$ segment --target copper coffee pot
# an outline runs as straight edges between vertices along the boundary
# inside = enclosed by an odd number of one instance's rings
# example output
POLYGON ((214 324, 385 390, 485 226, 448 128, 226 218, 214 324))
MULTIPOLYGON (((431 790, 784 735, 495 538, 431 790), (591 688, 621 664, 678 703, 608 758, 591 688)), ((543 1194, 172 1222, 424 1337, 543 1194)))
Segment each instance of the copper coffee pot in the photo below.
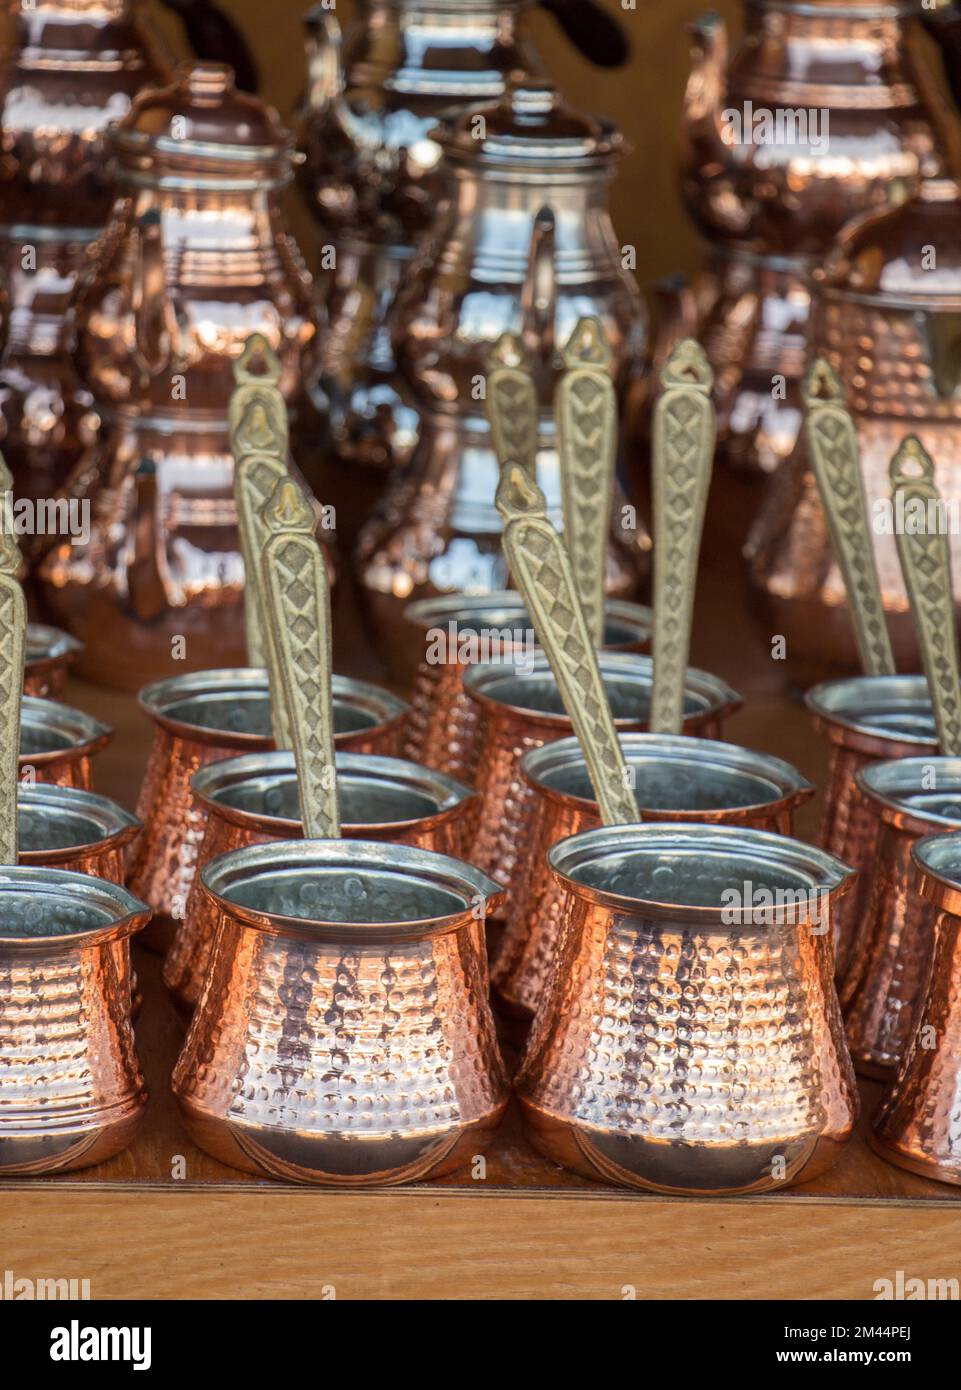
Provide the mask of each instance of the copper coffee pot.
POLYGON ((751 473, 776 471, 793 451, 801 420, 800 388, 810 307, 808 278, 828 250, 836 233, 850 218, 905 198, 921 173, 934 171, 944 131, 944 99, 923 61, 922 0, 894 6, 878 0, 748 0, 742 37, 730 60, 724 21, 713 15, 694 27, 694 66, 688 86, 681 142, 682 189, 690 212, 708 242, 706 302, 699 334, 715 371, 722 455, 733 465, 751 473), (787 119, 788 130, 778 139, 777 121, 787 119))
MULTIPOLYGON (((381 514, 364 529, 359 546, 360 579, 368 607, 398 669, 413 666, 420 654, 401 647, 403 608, 408 600, 440 593, 483 593, 506 587, 494 499, 498 473, 497 451, 487 416, 487 380, 492 370, 530 367, 536 378, 538 407, 533 444, 538 478, 555 518, 560 516, 562 490, 553 413, 555 350, 580 351, 579 322, 588 316, 600 325, 608 353, 604 366, 620 398, 644 347, 645 318, 637 287, 623 263, 607 208, 607 189, 625 145, 616 128, 570 109, 547 82, 519 78, 497 106, 485 107, 437 133, 454 181, 454 195, 432 226, 429 245, 407 273, 391 319, 399 365, 422 411, 424 430, 410 469, 389 488, 381 514), (496 344, 500 361, 490 362, 496 344)), ((630 596, 643 568, 647 537, 615 507, 605 578, 609 595, 630 596)))
POLYGON ((148 24, 141 0, 5 0, 5 33, 0 81, 0 127, 3 149, 0 183, 4 212, 0 229, 0 278, 10 298, 10 334, 0 365, 0 444, 14 475, 17 494, 35 498, 51 496, 95 437, 100 419, 89 384, 78 379, 69 347, 67 312, 75 282, 90 245, 107 223, 116 192, 107 141, 107 127, 124 116, 140 87, 166 78, 169 67, 148 24))
POLYGON ((99 244, 74 309, 78 366, 106 420, 101 439, 87 453, 70 480, 70 493, 93 509, 89 542, 61 543, 44 557, 38 575, 49 608, 87 644, 79 670, 97 681, 127 688, 189 668, 243 664, 243 570, 232 487, 233 469, 227 417, 235 364, 251 334, 259 330, 281 360, 280 390, 288 400, 296 396, 317 335, 309 278, 283 220, 279 198, 292 173, 293 142, 269 107, 235 91, 231 69, 214 63, 181 67, 173 86, 145 91, 111 134, 120 191, 111 226, 99 244))

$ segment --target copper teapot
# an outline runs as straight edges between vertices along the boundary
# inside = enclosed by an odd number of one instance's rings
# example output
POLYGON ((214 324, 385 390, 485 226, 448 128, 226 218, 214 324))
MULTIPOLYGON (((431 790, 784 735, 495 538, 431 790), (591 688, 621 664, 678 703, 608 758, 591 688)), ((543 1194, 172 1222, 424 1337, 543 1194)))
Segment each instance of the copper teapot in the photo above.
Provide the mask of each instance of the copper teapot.
POLYGON ((944 100, 924 62, 921 0, 893 6, 880 0, 748 0, 744 34, 730 61, 724 21, 712 15, 694 27, 694 65, 687 90, 680 160, 685 201, 708 244, 701 337, 715 371, 721 451, 730 464, 751 474, 774 472, 791 453, 800 426, 800 391, 809 308, 808 277, 849 217, 905 199, 921 172, 934 172, 942 139, 944 100))
MULTIPOLYGON (((507 575, 500 545, 501 521, 494 504, 498 467, 482 388, 494 344, 505 334, 515 335, 533 368, 540 395, 536 468, 551 511, 560 520, 561 484, 552 409, 555 351, 567 345, 579 320, 589 314, 600 321, 611 352, 609 370, 622 396, 644 349, 646 317, 634 278, 624 265, 607 206, 607 189, 626 144, 614 126, 569 108, 548 81, 519 78, 500 101, 435 132, 454 180, 454 194, 431 229, 430 242, 407 273, 393 310, 393 339, 397 360, 421 412, 421 438, 409 470, 392 482, 381 511, 363 530, 359 544, 359 575, 366 602, 398 668, 407 667, 402 614, 410 599, 445 593, 486 593, 506 587, 507 575)), ((612 526, 607 573, 608 594, 625 598, 634 592, 646 561, 647 535, 639 525, 627 530, 619 518, 612 526)))
POLYGON ((0 72, 0 189, 4 210, 0 227, 0 277, 10 298, 10 333, 0 370, 0 446, 14 477, 17 494, 37 498, 53 493, 94 436, 99 422, 92 397, 74 370, 67 339, 65 313, 87 249, 108 221, 115 191, 107 153, 106 128, 125 114, 141 85, 166 77, 168 67, 145 20, 141 0, 5 0, 4 55, 0 72))
POLYGON ((86 642, 81 673, 110 685, 131 688, 184 670, 244 664, 243 567, 233 495, 233 466, 227 421, 234 363, 252 333, 261 332, 282 361, 281 389, 289 401, 298 393, 318 333, 310 277, 286 228, 279 197, 292 174, 293 142, 270 107, 235 90, 230 67, 204 63, 181 68, 173 85, 144 92, 112 134, 120 191, 110 227, 100 241, 74 308, 77 361, 104 421, 102 433, 80 462, 68 485, 71 495, 91 505, 90 539, 60 544, 45 555, 38 574, 43 591, 59 622, 86 642))

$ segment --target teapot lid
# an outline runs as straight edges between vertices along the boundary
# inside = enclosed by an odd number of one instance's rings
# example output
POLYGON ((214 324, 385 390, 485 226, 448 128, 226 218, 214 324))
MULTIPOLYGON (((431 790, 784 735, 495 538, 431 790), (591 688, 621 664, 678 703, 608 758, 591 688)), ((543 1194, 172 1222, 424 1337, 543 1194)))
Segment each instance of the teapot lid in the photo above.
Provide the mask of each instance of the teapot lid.
POLYGON ((923 180, 912 198, 884 211, 855 219, 840 234, 823 268, 814 271, 814 280, 820 290, 832 297, 868 297, 897 306, 953 308, 961 302, 961 184, 954 179, 942 176, 923 180))
POLYGON ((627 143, 614 124, 579 111, 567 104, 549 79, 514 73, 498 103, 461 116, 451 127, 442 126, 432 134, 450 157, 523 168, 544 163, 553 170, 566 161, 583 168, 584 160, 606 162, 627 153, 627 143))
POLYGON ((113 127, 113 144, 122 156, 134 156, 152 167, 177 169, 218 166, 290 163, 295 142, 272 107, 236 88, 233 69, 227 64, 208 62, 180 63, 169 86, 147 88, 137 96, 126 116, 113 127))

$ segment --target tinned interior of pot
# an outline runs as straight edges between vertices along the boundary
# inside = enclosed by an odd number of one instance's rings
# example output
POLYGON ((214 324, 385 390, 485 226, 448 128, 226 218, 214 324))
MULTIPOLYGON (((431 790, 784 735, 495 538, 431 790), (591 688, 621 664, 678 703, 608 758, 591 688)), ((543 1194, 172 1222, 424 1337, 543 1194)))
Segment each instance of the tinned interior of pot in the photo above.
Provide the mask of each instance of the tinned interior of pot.
MULTIPOLYGON (((211 731, 269 738, 272 731, 269 695, 263 690, 237 690, 229 693, 215 692, 190 696, 165 706, 164 714, 174 721, 211 731)), ((377 721, 373 713, 334 697, 333 704, 335 735, 355 734, 374 727, 377 721)))
MULTIPOLYGON (((565 716, 566 712, 560 690, 551 674, 513 672, 500 679, 488 693, 500 704, 554 716, 565 716)), ((640 723, 647 721, 650 706, 651 686, 647 680, 640 681, 605 675, 603 683, 615 720, 629 720, 640 723)), ((704 712, 709 708, 707 702, 695 693, 687 691, 684 698, 684 713, 686 717, 704 712)))
MULTIPOLYGON (((657 812, 731 810, 767 805, 781 799, 788 790, 771 779, 744 769, 702 764, 680 759, 646 757, 642 759, 628 759, 628 764, 636 776, 635 797, 639 808, 657 812)), ((550 769, 538 779, 543 785, 562 794, 591 801, 596 799, 587 766, 581 763, 550 769)))
MULTIPOLYGON (((346 826, 402 824, 435 816, 440 808, 437 801, 419 790, 385 782, 341 775, 337 778, 341 821, 346 826)), ((221 805, 253 816, 299 822, 300 812, 296 774, 291 773, 249 779, 218 790, 215 799, 221 805)))
POLYGON ((28 852, 58 851, 89 846, 103 839, 105 835, 104 827, 92 818, 70 811, 66 811, 60 806, 47 810, 32 806, 19 805, 17 814, 20 849, 28 852))
POLYGON ((3 885, 0 889, 0 940, 53 939, 101 929, 109 925, 114 919, 113 914, 97 904, 80 902, 75 899, 59 897, 52 893, 38 893, 29 887, 3 885))
POLYGON ((246 909, 306 922, 312 921, 386 925, 437 920, 463 914, 468 906, 463 896, 437 885, 420 881, 388 867, 309 866, 269 869, 224 888, 223 899, 246 909))
POLYGON ((643 903, 661 903, 682 907, 721 909, 728 904, 727 895, 733 892, 743 897, 745 885, 749 884, 756 898, 763 894, 798 895, 801 900, 816 890, 816 885, 809 876, 790 867, 755 862, 742 856, 715 850, 667 852, 628 848, 567 869, 570 878, 586 886, 643 903))

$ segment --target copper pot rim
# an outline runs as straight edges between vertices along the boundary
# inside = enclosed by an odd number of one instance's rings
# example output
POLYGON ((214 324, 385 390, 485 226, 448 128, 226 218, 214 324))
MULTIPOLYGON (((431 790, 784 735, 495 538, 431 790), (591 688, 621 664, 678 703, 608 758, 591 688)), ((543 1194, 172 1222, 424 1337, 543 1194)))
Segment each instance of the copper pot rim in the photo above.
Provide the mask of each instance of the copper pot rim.
MULTIPOLYGON (((342 824, 343 834, 362 839, 369 834, 389 832, 392 838, 413 831, 429 831, 458 819, 479 796, 476 790, 442 772, 412 762, 387 757, 337 752, 335 758, 337 769, 361 781, 368 775, 372 783, 390 784, 437 801, 437 809, 429 815, 397 821, 350 823, 342 824)), ((247 810, 226 804, 218 799, 221 792, 266 779, 296 781, 296 764, 293 752, 273 751, 268 753, 247 755, 210 764, 196 772, 190 779, 192 792, 209 815, 249 832, 269 834, 278 839, 303 838, 301 821, 247 810)))
POLYGON ((809 689, 804 696, 805 705, 815 719, 816 727, 834 743, 885 761, 902 755, 897 751, 903 749, 906 755, 929 751, 936 754, 938 747, 926 678, 921 675, 843 677, 823 682, 809 689), (892 715, 901 706, 925 704, 930 712, 932 733, 930 738, 904 731, 890 733, 870 723, 868 718, 858 715, 859 704, 862 710, 869 693, 875 702, 884 695, 890 696, 892 715), (838 704, 846 696, 848 707, 838 704))
POLYGON ((275 937, 289 937, 322 945, 357 945, 408 944, 454 933, 481 919, 475 916, 478 898, 483 900, 486 916, 498 909, 506 897, 506 889, 474 866, 449 856, 405 845, 393 845, 382 841, 301 839, 288 841, 274 841, 229 852, 209 861, 200 871, 200 882, 208 898, 227 920, 275 937), (367 869, 411 874, 415 870, 422 884, 463 898, 463 911, 425 918, 376 923, 347 922, 317 918, 301 918, 254 908, 231 899, 227 890, 265 873, 283 872, 297 865, 358 872, 367 869))
MULTIPOLYGON (((471 699, 491 713, 507 711, 516 718, 554 730, 563 729, 570 732, 572 727, 569 716, 536 709, 497 698, 491 690, 483 688, 498 681, 536 676, 554 678, 549 662, 544 652, 537 651, 521 666, 505 662, 477 664, 467 670, 464 677, 464 689, 471 699)), ((700 723, 729 716, 742 707, 743 699, 720 678, 696 668, 687 667, 684 694, 697 693, 703 701, 703 708, 687 713, 684 719, 685 727, 697 727, 700 723)), ((642 654, 601 651, 597 656, 604 680, 618 678, 633 679, 636 684, 650 691, 653 683, 653 658, 642 654)), ((643 721, 639 714, 614 718, 617 730, 632 731, 643 721)))
POLYGON ((738 855, 744 860, 743 882, 754 882, 762 863, 789 867, 800 881, 797 887, 811 893, 826 892, 833 903, 852 889, 858 873, 828 852, 787 836, 747 827, 679 822, 649 822, 584 831, 553 844, 547 855, 550 870, 561 887, 582 901, 623 915, 653 921, 663 919, 716 935, 748 928, 766 932, 775 927, 801 924, 785 920, 767 925, 753 920, 758 908, 727 909, 721 904, 707 906, 656 899, 643 899, 584 883, 573 877, 572 870, 583 866, 590 854, 597 858, 621 852, 646 841, 659 860, 666 852, 684 850, 702 867, 711 848, 720 854, 738 855), (722 910, 730 913, 730 921, 721 920, 722 910))
POLYGON ((859 791, 876 809, 881 821, 916 836, 927 836, 941 827, 946 830, 961 829, 961 821, 936 812, 926 812, 910 804, 905 798, 922 794, 929 789, 938 794, 945 789, 940 786, 927 789, 920 785, 920 779, 926 770, 934 768, 940 775, 938 781, 946 774, 956 784, 958 801, 961 806, 961 759, 935 754, 929 756, 892 759, 872 763, 856 771, 855 782, 859 791))
MULTIPOLYGON (((249 752, 269 751, 273 746, 273 734, 218 729, 180 718, 168 711, 189 700, 206 695, 223 699, 239 695, 255 695, 270 700, 269 676, 263 668, 246 667, 182 673, 147 685, 140 690, 137 697, 140 708, 152 721, 172 736, 182 741, 249 752)), ((409 713, 409 704, 375 684, 334 674, 332 684, 333 700, 362 711, 373 721, 369 725, 336 734, 335 742, 357 737, 382 735, 401 726, 409 713)))
POLYGON ((948 915, 961 918, 961 830, 950 833, 940 833, 930 834, 918 839, 912 848, 912 858, 918 874, 919 891, 948 915))
POLYGON ((56 916, 57 906, 66 899, 98 910, 107 919, 100 925, 48 935, 9 935, 0 925, 0 955, 17 954, 39 954, 46 955, 95 946, 126 939, 142 928, 151 917, 151 908, 120 885, 108 880, 62 869, 31 865, 0 867, 0 923, 4 921, 3 898, 9 892, 30 893, 31 900, 48 899, 51 916, 56 916))
POLYGON ((25 665, 27 671, 31 674, 38 674, 60 665, 70 665, 83 649, 84 644, 70 634, 53 626, 30 622, 27 627, 25 665))
MULTIPOLYGON (((735 807, 700 810, 688 808, 663 810, 638 805, 641 822, 647 817, 669 815, 674 822, 700 824, 717 820, 729 824, 755 816, 760 810, 774 814, 788 811, 808 801, 816 791, 815 786, 787 761, 728 742, 683 735, 631 732, 618 735, 627 763, 648 761, 639 756, 649 751, 655 755, 655 760, 687 766, 701 764, 710 769, 749 774, 770 782, 777 792, 770 800, 740 804, 735 807)), ((538 796, 564 809, 575 809, 585 814, 599 814, 598 801, 550 785, 542 779, 559 767, 587 767, 577 737, 569 737, 528 751, 520 761, 520 771, 525 781, 538 796)))
MULTIPOLYGON (((528 629, 532 628, 526 605, 518 590, 497 590, 484 595, 448 594, 419 599, 408 605, 403 612, 404 621, 426 633, 433 627, 454 621, 459 631, 470 632, 479 614, 485 618, 485 626, 506 628, 520 613, 528 617, 528 629)), ((605 619, 637 634, 636 641, 650 641, 653 630, 653 612, 649 607, 621 599, 605 599, 605 619)), ((619 643, 605 649, 615 650, 628 644, 619 643)), ((504 644, 506 650, 510 645, 525 646, 524 643, 504 644)))
POLYGON ((81 854, 97 854, 124 847, 133 841, 143 828, 142 823, 135 815, 110 799, 89 791, 47 783, 19 783, 17 790, 17 809, 31 806, 52 816, 69 816, 88 821, 92 829, 101 832, 93 838, 50 849, 24 849, 20 835, 19 862, 26 865, 52 865, 69 862, 81 854))
POLYGON ((67 758, 76 759, 93 756, 107 746, 113 737, 114 730, 82 711, 61 702, 33 696, 23 696, 21 706, 21 730, 25 724, 62 734, 64 742, 55 748, 29 753, 22 751, 22 732, 19 766, 49 765, 67 758))

